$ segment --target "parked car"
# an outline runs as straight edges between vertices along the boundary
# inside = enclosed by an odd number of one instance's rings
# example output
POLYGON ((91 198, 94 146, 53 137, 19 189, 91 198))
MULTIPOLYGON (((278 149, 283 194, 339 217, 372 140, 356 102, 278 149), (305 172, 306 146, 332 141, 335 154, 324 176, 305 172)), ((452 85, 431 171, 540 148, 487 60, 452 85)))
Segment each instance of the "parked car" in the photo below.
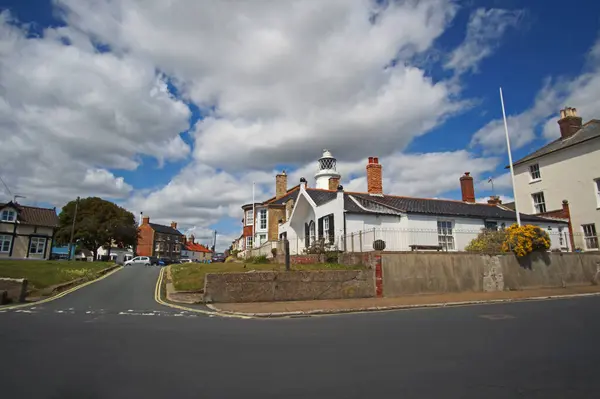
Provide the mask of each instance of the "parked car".
POLYGON ((212 262, 225 262, 226 257, 225 257, 224 253, 214 253, 211 259, 212 262))
POLYGON ((189 263, 193 263, 193 260, 189 259, 182 259, 178 262, 182 264, 189 263))
POLYGON ((138 265, 151 266, 151 261, 150 257, 144 256, 138 256, 124 263, 124 266, 133 266, 138 265))

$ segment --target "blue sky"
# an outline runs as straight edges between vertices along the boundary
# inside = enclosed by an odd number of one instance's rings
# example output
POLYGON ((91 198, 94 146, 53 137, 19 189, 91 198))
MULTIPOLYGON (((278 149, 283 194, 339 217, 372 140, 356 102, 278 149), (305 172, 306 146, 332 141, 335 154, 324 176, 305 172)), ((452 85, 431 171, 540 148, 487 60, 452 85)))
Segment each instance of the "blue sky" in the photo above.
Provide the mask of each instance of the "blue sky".
POLYGON ((24 193, 32 203, 60 206, 76 196, 99 195, 160 222, 178 221, 183 230, 208 238, 211 228, 223 233, 219 245, 224 246, 240 231, 241 205, 251 201, 252 180, 257 182, 257 199, 265 199, 274 191, 274 174, 285 167, 292 186, 301 175, 311 179, 321 148, 327 147, 337 156, 345 187, 364 190, 364 158, 379 155, 384 166, 385 193, 458 199, 458 177, 469 169, 476 177, 478 199, 492 194, 486 178, 496 178, 496 192, 508 200, 513 196, 507 176, 498 88, 503 87, 516 160, 559 134, 556 117, 561 106, 575 106, 586 120, 599 116, 600 105, 591 100, 599 80, 599 4, 582 0, 569 2, 569 12, 564 12, 565 2, 513 0, 382 2, 302 2, 290 11, 291 2, 256 2, 253 7, 231 3, 180 1, 165 10, 163 2, 60 0, 3 0, 0 43, 5 45, 4 76, 0 75, 0 94, 7 105, 0 112, 7 122, 0 124, 0 138, 10 144, 1 155, 8 160, 0 172, 15 193, 24 193), (381 15, 375 24, 364 23, 373 9, 381 15))

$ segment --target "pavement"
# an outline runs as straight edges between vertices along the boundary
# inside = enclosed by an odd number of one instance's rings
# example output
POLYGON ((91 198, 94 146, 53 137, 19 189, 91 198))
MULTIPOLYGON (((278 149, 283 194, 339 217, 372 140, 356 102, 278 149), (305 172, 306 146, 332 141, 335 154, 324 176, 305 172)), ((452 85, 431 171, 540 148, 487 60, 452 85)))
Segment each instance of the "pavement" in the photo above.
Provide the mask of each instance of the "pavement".
POLYGON ((123 268, 106 278, 53 301, 24 308, 0 311, 0 392, 2 397, 95 399, 102 398, 356 398, 597 398, 597 372, 600 368, 600 320, 597 316, 600 300, 598 296, 549 301, 536 301, 474 306, 271 319, 224 318, 184 311, 161 305, 153 300, 158 268, 123 268))
POLYGON ((583 296, 600 295, 600 286, 592 285, 561 288, 546 288, 517 291, 487 292, 471 292, 411 295, 391 298, 360 298, 332 300, 289 301, 275 302, 229 303, 217 303, 208 305, 209 309, 226 314, 243 315, 253 317, 276 317, 296 315, 312 315, 348 312, 375 311, 427 307, 441 307, 476 304, 549 299, 558 299, 573 296, 583 296))

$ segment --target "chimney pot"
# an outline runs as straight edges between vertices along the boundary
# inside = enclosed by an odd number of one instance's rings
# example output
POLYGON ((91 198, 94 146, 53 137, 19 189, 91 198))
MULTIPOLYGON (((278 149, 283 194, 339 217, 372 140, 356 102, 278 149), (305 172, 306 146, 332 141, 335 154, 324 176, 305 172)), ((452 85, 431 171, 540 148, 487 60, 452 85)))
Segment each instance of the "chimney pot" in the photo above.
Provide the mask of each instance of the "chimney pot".
POLYGON ((496 196, 492 195, 488 201, 487 200, 488 204, 493 205, 497 205, 502 204, 502 201, 499 196, 496 196))
POLYGON ((177 229, 177 223, 174 221, 172 221, 171 224, 171 228, 176 229, 177 229))
POLYGON ((142 219, 142 224, 145 225, 149 224, 150 218, 149 216, 144 216, 142 219))
POLYGON ((376 194, 380 195, 383 194, 382 183, 382 165, 378 163, 378 157, 369 157, 369 162, 366 167, 368 194, 376 194))
POLYGON ((342 185, 338 185, 337 190, 338 191, 343 191, 344 189, 342 185))
POLYGON ((560 118, 557 123, 558 123, 560 128, 561 138, 564 139, 568 138, 572 136, 580 130, 582 126, 582 118, 578 116, 576 108, 566 107, 560 111, 561 120, 560 118))
POLYGON ((471 203, 475 203, 475 197, 474 188, 473 177, 470 176, 470 172, 465 172, 465 174, 460 177, 461 190, 462 196, 462 201, 471 203))

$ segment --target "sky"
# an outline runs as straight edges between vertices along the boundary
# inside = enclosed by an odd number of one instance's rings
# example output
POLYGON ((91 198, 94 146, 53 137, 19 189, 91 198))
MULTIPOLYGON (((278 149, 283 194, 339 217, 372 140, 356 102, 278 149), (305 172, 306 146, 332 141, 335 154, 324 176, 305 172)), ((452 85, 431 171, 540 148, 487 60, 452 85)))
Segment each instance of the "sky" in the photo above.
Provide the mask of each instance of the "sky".
POLYGON ((495 194, 510 202, 512 196, 498 87, 503 89, 513 156, 516 160, 559 136, 557 121, 561 107, 575 107, 585 121, 600 117, 600 3, 581 0, 568 2, 553 0, 405 0, 288 0, 284 1, 142 0, 0 0, 0 175, 8 187, 0 186, 0 201, 22 194, 21 204, 61 207, 78 196, 99 196, 165 225, 175 220, 182 232, 196 235, 202 243, 211 243, 211 230, 218 231, 217 249, 224 249, 241 233, 242 205, 252 201, 252 185, 255 181, 257 202, 274 195, 276 173, 286 169, 290 188, 304 176, 311 186, 322 149, 328 148, 336 158, 345 190, 366 191, 365 168, 368 156, 378 156, 383 166, 384 194, 460 199, 459 177, 468 170, 475 179, 478 202, 495 194), (487 179, 494 178, 494 192, 487 179))

